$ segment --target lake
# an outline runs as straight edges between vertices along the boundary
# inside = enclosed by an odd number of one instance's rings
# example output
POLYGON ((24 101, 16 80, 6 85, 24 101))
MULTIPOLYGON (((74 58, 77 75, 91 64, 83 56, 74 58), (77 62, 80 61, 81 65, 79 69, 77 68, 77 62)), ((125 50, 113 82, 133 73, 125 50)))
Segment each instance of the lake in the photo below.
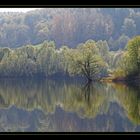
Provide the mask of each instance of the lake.
POLYGON ((85 83, 79 80, 48 80, 42 79, 38 80, 32 79, 29 80, 25 79, 1 79, 0 82, 0 132, 133 132, 140 131, 140 86, 129 86, 124 84, 120 84, 100 82, 85 85, 85 83))

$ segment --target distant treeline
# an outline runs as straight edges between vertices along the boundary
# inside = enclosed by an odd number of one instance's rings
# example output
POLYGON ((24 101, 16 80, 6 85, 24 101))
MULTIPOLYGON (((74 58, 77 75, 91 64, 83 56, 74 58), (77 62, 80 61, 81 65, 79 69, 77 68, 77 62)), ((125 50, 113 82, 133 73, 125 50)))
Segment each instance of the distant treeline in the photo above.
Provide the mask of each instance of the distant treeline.
POLYGON ((129 39, 135 36, 140 34, 140 8, 45 8, 43 9, 37 10, 25 13, 0 13, 0 47, 4 47, 15 48, 20 47, 24 45, 31 44, 37 44, 41 43, 45 40, 50 40, 48 41, 54 40, 57 48, 67 44, 70 48, 74 48, 76 46, 80 43, 90 39, 92 39, 96 41, 101 40, 106 40, 109 45, 109 50, 116 50, 123 49, 129 39))

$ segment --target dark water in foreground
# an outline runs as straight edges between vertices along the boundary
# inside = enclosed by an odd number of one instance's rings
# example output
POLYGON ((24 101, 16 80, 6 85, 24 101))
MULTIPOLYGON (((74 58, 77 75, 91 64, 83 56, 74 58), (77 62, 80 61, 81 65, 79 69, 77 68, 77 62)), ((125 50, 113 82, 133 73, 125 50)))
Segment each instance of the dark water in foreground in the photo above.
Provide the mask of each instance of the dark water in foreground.
POLYGON ((105 83, 94 83, 91 85, 86 85, 78 81, 74 81, 34 80, 27 80, 5 79, 1 79, 0 82, 0 132, 11 132, 22 131, 31 132, 67 132, 65 131, 76 132, 82 131, 86 132, 117 131, 121 132, 126 131, 126 132, 133 131, 140 131, 140 87, 129 87, 123 84, 105 83))

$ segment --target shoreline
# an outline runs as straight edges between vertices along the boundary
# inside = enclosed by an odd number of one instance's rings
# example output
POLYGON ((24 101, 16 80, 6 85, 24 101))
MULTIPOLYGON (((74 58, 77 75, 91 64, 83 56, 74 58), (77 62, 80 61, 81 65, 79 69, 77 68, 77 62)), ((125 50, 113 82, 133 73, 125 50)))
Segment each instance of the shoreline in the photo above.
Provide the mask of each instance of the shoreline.
POLYGON ((103 82, 112 83, 121 84, 125 84, 130 86, 131 85, 136 86, 140 86, 139 82, 140 84, 140 78, 138 77, 125 78, 127 77, 120 78, 108 77, 107 77, 100 80, 103 82))
MULTIPOLYGON (((83 77, 82 77, 74 76, 76 77, 64 76, 47 76, 49 77, 45 76, 0 76, 0 80, 3 79, 29 79, 27 80, 33 79, 40 80, 38 79, 42 80, 40 79, 44 80, 42 79, 46 80, 44 79, 59 80, 76 80, 85 81, 87 80, 83 77)), ((112 77, 114 76, 110 77, 112 76, 108 77, 104 77, 101 79, 97 80, 93 80, 93 82, 100 82, 115 83, 140 83, 140 79, 139 77, 135 77, 127 78, 123 77, 119 78, 120 77, 116 78, 112 77)))

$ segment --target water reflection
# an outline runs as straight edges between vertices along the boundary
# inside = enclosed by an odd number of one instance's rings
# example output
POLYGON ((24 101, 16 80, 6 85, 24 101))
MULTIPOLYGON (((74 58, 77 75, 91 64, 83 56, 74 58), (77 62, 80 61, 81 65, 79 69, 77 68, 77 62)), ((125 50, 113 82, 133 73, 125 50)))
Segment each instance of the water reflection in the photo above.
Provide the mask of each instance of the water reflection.
POLYGON ((102 83, 94 83, 85 85, 81 82, 77 80, 66 81, 64 80, 39 80, 31 79, 33 80, 22 79, 1 79, 0 82, 0 131, 43 131, 47 132, 52 131, 140 131, 140 90, 139 86, 135 87, 131 87, 124 84, 102 83))

